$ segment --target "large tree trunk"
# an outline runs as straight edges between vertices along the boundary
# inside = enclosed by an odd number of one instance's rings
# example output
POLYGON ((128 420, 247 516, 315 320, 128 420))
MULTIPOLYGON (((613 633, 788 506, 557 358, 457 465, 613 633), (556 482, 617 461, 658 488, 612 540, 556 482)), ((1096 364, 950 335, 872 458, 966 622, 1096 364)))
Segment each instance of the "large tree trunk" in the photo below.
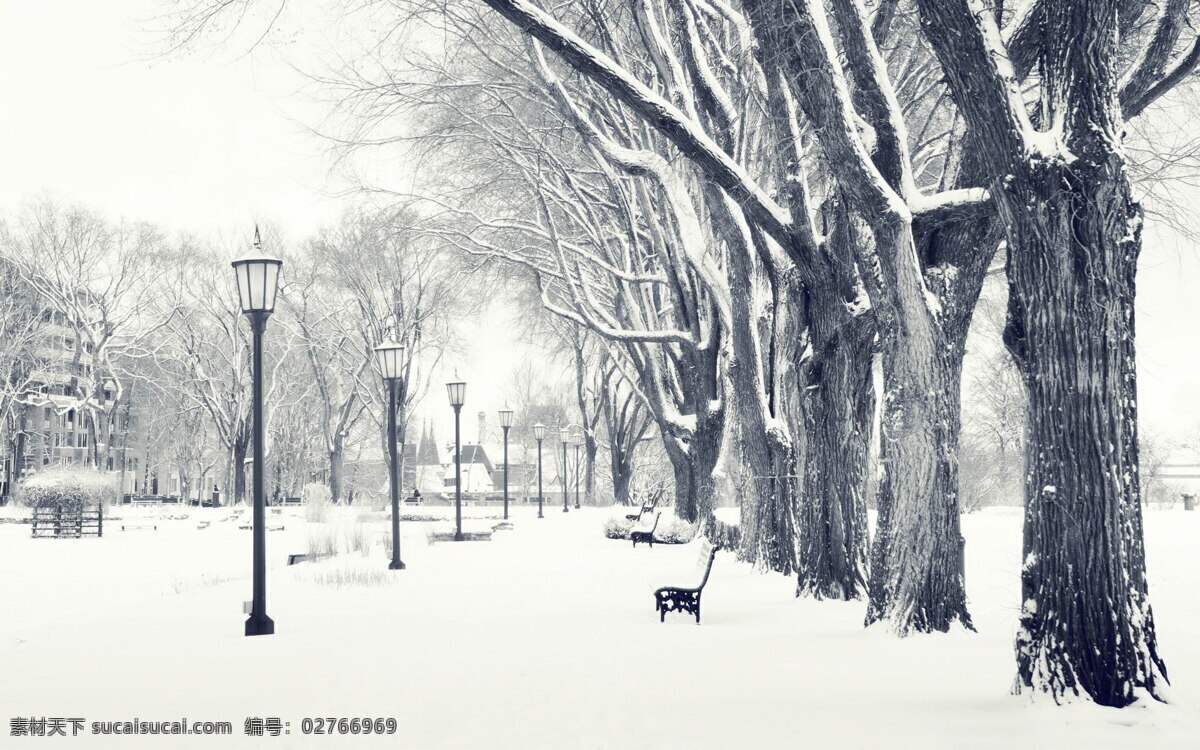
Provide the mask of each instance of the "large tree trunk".
POLYGON ((675 506, 676 514, 683 520, 690 523, 705 521, 712 516, 716 493, 713 472, 718 461, 721 444, 721 430, 724 420, 722 414, 699 416, 696 429, 685 450, 680 449, 672 438, 663 439, 673 468, 676 495, 675 506))
POLYGON ((1084 691, 1100 704, 1120 707, 1134 701, 1137 687, 1154 692, 1167 671, 1157 652, 1153 615, 1148 602, 1139 481, 1134 330, 1135 272, 1141 244, 1141 211, 1132 198, 1122 157, 1103 139, 1094 138, 1091 153, 1081 150, 1072 164, 1036 164, 1020 193, 1006 195, 1001 205, 1010 231, 1010 323, 1005 337, 1023 375, 1028 394, 1024 555, 1020 628, 1017 638, 1017 691, 1028 686, 1059 697, 1084 691))
POLYGON ((620 505, 630 505, 630 484, 632 477, 632 468, 631 461, 624 460, 614 443, 614 449, 611 454, 611 462, 614 491, 614 503, 620 505))
MULTIPOLYGON (((727 266, 730 297, 729 356, 726 369, 730 419, 726 429, 734 429, 732 442, 739 447, 740 470, 747 474, 740 483, 742 557, 775 572, 791 574, 795 565, 795 455, 779 405, 773 398, 772 383, 768 369, 771 353, 764 350, 754 298, 763 289, 756 285, 755 242, 767 242, 763 237, 754 238, 749 230, 739 232, 739 227, 747 227, 737 207, 714 189, 706 191, 709 206, 721 220, 721 226, 729 242, 727 266)), ((765 290, 774 294, 773 286, 765 290)))
POLYGON ((246 473, 245 459, 249 450, 249 434, 236 438, 231 452, 233 464, 231 468, 233 477, 233 502, 238 503, 246 502, 247 496, 246 473))
POLYGON ((909 228, 899 222, 890 237, 885 223, 875 224, 876 242, 889 248, 879 254, 885 263, 894 263, 889 275, 896 280, 888 305, 875 307, 883 351, 883 396, 880 445, 883 474, 877 493, 878 523, 871 554, 867 624, 886 618, 897 633, 947 631, 955 621, 971 626, 966 604, 959 512, 956 445, 958 415, 948 394, 958 386, 951 354, 951 340, 943 329, 940 305, 908 258, 915 253, 909 228))
POLYGON ((841 600, 856 599, 866 590, 868 537, 865 490, 875 401, 872 366, 874 328, 868 315, 852 317, 842 299, 820 301, 831 295, 817 291, 809 307, 809 331, 812 353, 804 368, 804 423, 806 432, 802 499, 798 511, 799 542, 797 595, 841 600))
POLYGON ((328 484, 331 495, 331 502, 337 504, 341 500, 344 481, 344 452, 340 445, 335 447, 328 452, 329 466, 329 480, 328 484))

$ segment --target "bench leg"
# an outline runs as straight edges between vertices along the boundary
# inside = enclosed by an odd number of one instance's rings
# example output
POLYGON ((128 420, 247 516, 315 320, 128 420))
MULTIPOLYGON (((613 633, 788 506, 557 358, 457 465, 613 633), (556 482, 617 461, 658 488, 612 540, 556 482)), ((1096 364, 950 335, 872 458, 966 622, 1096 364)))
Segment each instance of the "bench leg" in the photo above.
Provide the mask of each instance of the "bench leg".
POLYGON ((700 593, 697 593, 695 600, 695 620, 698 625, 700 622, 700 593))

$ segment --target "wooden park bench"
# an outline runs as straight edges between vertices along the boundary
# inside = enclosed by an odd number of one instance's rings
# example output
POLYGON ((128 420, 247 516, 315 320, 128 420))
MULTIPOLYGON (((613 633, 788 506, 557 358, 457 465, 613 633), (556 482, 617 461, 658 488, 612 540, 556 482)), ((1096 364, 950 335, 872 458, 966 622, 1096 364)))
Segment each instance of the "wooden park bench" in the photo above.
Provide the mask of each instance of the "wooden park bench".
POLYGON ((653 521, 649 523, 641 521, 631 530, 630 537, 635 548, 639 541, 648 543, 652 549, 654 543, 654 539, 653 535, 661 516, 661 511, 654 514, 653 521))
POLYGON ((626 520, 636 522, 640 520, 642 516, 654 510, 662 494, 661 492, 656 492, 651 495, 649 501, 642 503, 640 510, 636 513, 628 514, 625 516, 626 520))
POLYGON ((693 614, 698 625, 700 620, 701 595, 710 573, 715 556, 719 549, 706 540, 701 543, 695 569, 692 575, 692 584, 688 586, 666 586, 655 590, 656 610, 660 615, 660 622, 665 621, 665 614, 670 611, 683 611, 693 614))

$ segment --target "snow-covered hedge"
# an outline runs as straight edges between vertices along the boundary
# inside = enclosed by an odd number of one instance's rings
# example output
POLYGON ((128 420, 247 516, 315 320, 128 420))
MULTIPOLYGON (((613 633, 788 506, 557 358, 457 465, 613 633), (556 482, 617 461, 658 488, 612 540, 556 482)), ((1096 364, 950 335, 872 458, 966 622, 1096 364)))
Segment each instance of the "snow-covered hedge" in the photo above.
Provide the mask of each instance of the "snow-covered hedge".
POLYGON ((615 516, 607 519, 604 525, 604 534, 608 539, 629 540, 633 522, 621 517, 615 516))
MULTIPOLYGON (((681 544, 691 542, 695 535, 696 527, 672 515, 664 513, 655 529, 654 535, 655 541, 667 544, 681 544)), ((622 516, 613 516, 606 520, 604 526, 604 534, 608 539, 628 540, 634 523, 622 516)))
POLYGON ((112 504, 118 497, 118 475, 82 467, 58 467, 41 471, 24 479, 19 488, 21 500, 28 508, 55 507, 61 504, 65 509, 74 510, 112 504))
POLYGON ((308 483, 301 489, 301 495, 306 522, 324 522, 328 520, 331 504, 331 492, 327 485, 315 483, 308 483))

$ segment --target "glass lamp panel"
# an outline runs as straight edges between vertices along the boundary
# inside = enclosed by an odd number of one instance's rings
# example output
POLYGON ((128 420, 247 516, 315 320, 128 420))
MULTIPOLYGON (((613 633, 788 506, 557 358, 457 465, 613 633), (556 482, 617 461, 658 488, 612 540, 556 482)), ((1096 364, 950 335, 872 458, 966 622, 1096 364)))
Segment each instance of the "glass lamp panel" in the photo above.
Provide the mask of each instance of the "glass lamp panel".
POLYGON ((405 346, 389 339, 375 348, 376 361, 382 377, 387 380, 394 380, 399 378, 402 370, 401 363, 405 346))
POLYGON ((447 383, 447 389, 450 403, 452 406, 459 407, 463 405, 465 401, 465 382, 458 381, 447 383))
POLYGON ((265 256, 244 258, 233 261, 241 306, 244 313, 257 312, 273 312, 279 276, 279 271, 282 261, 265 256))
POLYGON ((507 428, 512 426, 513 410, 504 409, 499 411, 499 418, 501 427, 507 428))
POLYGON ((243 312, 247 312, 252 309, 250 298, 250 283, 249 268, 247 263, 234 263, 236 277, 241 308, 243 312))
POLYGON ((279 273, 282 263, 277 261, 269 261, 264 263, 264 284, 263 288, 264 296, 264 310, 269 312, 274 310, 278 287, 279 273))
POLYGON ((535 439, 540 440, 544 439, 545 429, 545 425, 539 423, 534 425, 534 431, 535 439))

